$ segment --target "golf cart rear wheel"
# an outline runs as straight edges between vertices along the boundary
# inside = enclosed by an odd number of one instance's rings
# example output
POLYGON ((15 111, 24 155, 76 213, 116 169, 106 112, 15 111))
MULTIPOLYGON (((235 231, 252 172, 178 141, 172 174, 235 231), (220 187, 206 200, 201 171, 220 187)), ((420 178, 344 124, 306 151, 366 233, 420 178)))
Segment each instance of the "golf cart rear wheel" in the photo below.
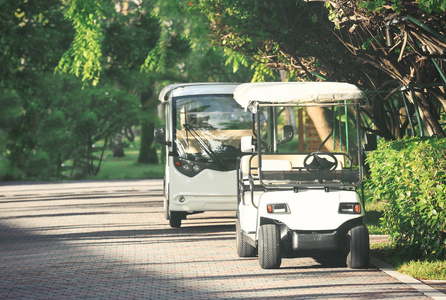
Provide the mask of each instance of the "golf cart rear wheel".
POLYGON ((353 228, 348 231, 347 236, 347 248, 348 252, 346 262, 347 266, 353 269, 367 268, 369 261, 369 233, 367 228, 364 224, 353 228))
POLYGON ((237 253, 239 257, 251 257, 255 256, 256 248, 249 244, 246 240, 240 228, 240 225, 239 220, 236 220, 236 239, 237 253))
POLYGON ((264 269, 276 269, 280 267, 281 262, 280 239, 280 235, 279 226, 272 224, 266 224, 260 226, 259 232, 258 245, 258 255, 260 267, 264 269))

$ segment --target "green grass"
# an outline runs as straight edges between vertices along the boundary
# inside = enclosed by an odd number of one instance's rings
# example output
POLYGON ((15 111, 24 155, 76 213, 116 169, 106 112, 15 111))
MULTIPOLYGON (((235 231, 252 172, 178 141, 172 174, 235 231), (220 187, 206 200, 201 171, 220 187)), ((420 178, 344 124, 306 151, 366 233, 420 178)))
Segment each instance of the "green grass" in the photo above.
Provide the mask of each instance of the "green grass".
MULTIPOLYGON (((368 228, 370 235, 382 235, 386 234, 384 230, 380 224, 380 218, 382 217, 383 207, 383 202, 374 202, 371 193, 366 187, 364 190, 364 197, 365 201, 364 202, 365 210, 364 223, 368 228)), ((361 186, 358 191, 359 194, 362 194, 361 190, 361 186)))
POLYGON ((415 260, 405 256, 404 252, 399 251, 389 243, 383 243, 381 244, 373 244, 370 246, 371 250, 371 256, 375 257, 386 262, 395 267, 396 270, 400 272, 420 280, 446 280, 446 260, 433 260, 421 259, 415 260))
POLYGON ((158 164, 141 164, 137 163, 138 151, 125 151, 125 157, 119 158, 113 158, 111 153, 106 156, 103 161, 99 173, 95 176, 91 176, 87 179, 96 179, 100 180, 109 179, 111 180, 116 179, 134 179, 157 178, 164 178, 164 165, 158 164))
POLYGON ((440 260, 432 261, 421 261, 419 260, 417 261, 412 260, 408 262, 405 262, 396 269, 401 272, 409 275, 415 278, 423 280, 446 280, 446 261, 438 261, 440 260))
MULTIPOLYGON (((86 178, 82 178, 80 179, 101 180, 137 179, 158 178, 164 178, 164 164, 141 164, 137 163, 138 155, 138 151, 130 148, 125 150, 125 157, 119 158, 113 158, 111 151, 106 151, 99 173, 95 176, 90 176, 86 178)), ((11 170, 10 163, 5 158, 0 155, 0 180, 24 180, 31 181, 40 179, 30 178, 24 178, 14 170, 11 170)))
POLYGON ((383 205, 382 203, 377 203, 370 201, 372 200, 367 200, 365 203, 365 211, 364 222, 367 226, 369 230, 369 233, 373 235, 381 235, 386 234, 384 230, 380 224, 379 225, 380 220, 378 220, 382 217, 383 205))

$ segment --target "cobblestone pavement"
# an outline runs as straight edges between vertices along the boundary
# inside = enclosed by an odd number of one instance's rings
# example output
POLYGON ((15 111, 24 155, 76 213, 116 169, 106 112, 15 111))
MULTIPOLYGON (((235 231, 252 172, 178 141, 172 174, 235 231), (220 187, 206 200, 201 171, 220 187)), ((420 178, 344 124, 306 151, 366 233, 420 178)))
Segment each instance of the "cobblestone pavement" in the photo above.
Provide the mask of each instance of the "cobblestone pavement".
POLYGON ((208 213, 191 216, 178 230, 170 228, 163 216, 161 180, 132 180, 134 181, 84 182, 58 184, 4 185, 0 187, 0 299, 241 299, 384 299, 391 298, 424 299, 429 298, 419 291, 374 267, 366 270, 350 270, 334 258, 321 258, 301 257, 284 259, 281 268, 277 270, 261 270, 256 258, 241 259, 236 255, 235 242, 234 212, 208 213))

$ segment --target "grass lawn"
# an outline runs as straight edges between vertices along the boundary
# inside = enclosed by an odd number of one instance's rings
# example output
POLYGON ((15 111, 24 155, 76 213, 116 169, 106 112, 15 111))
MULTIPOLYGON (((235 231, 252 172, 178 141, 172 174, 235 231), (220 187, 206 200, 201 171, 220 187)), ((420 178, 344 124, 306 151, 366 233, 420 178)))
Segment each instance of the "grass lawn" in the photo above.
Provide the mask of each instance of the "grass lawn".
POLYGON ((367 226, 371 235, 381 235, 386 234, 384 230, 379 224, 379 220, 382 216, 382 213, 383 207, 382 203, 375 203, 370 200, 366 200, 365 205, 365 213, 364 222, 367 226))
POLYGON ((386 262, 395 267, 395 270, 421 280, 446 280, 446 260, 428 260, 420 259, 416 260, 405 257, 404 253, 398 251, 389 243, 383 243, 381 244, 372 244, 370 247, 372 256, 386 262))
MULTIPOLYGON (((114 158, 111 151, 107 150, 104 156, 99 173, 95 176, 90 176, 86 178, 82 178, 80 179, 101 180, 137 179, 158 178, 164 178, 164 164, 141 164, 137 163, 139 152, 136 150, 139 145, 133 145, 125 150, 125 157, 119 158, 114 158)), ((9 161, 4 156, 0 155, 0 180, 25 180, 29 181, 38 180, 33 178, 22 178, 22 175, 17 174, 17 170, 11 170, 9 161)))
POLYGON ((87 179, 96 179, 100 180, 107 179, 134 179, 157 178, 164 178, 164 165, 158 164, 141 164, 137 163, 138 151, 125 151, 125 157, 119 158, 114 158, 111 154, 107 155, 103 161, 101 166, 100 171, 96 176, 91 176, 87 179))

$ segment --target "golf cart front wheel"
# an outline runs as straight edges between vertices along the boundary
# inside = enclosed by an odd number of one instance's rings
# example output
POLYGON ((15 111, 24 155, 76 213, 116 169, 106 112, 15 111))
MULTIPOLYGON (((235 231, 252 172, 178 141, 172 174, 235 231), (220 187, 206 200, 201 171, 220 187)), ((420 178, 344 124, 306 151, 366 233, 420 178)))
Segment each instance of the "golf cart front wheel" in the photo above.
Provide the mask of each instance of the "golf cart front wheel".
POLYGON ((272 224, 266 224, 260 226, 259 230, 258 247, 258 256, 260 267, 264 269, 275 269, 279 268, 281 263, 280 235, 279 226, 272 224))
POLYGON ((369 233, 367 227, 364 225, 359 225, 349 230, 347 234, 347 248, 348 252, 346 262, 347 266, 353 269, 358 269, 367 268, 369 261, 369 233))

